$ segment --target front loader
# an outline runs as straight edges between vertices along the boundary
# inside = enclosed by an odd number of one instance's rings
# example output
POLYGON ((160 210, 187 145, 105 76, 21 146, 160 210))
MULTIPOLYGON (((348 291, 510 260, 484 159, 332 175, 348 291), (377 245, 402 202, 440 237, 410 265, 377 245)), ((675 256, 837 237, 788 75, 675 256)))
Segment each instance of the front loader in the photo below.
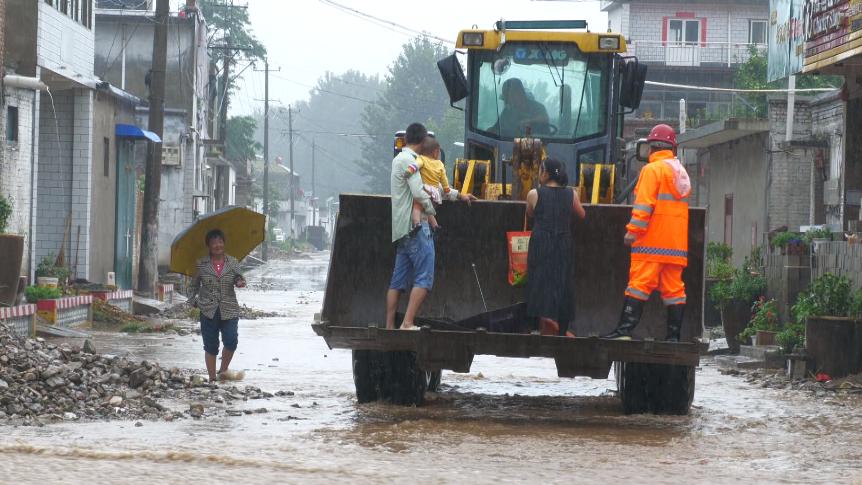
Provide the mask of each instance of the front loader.
POLYGON ((457 47, 466 50, 467 76, 455 54, 437 63, 453 103, 464 100, 465 120, 464 156, 455 161, 452 176, 454 187, 483 199, 471 205, 446 203, 438 209, 438 218, 446 229, 436 236, 435 288, 422 307, 419 332, 385 329, 385 297, 395 257, 391 234, 391 206, 388 196, 342 194, 322 312, 312 328, 333 348, 351 349, 358 402, 382 400, 409 405, 422 404, 426 390, 436 390, 442 369, 469 373, 474 356, 484 354, 517 358, 542 357, 555 359, 559 377, 587 376, 605 380, 613 365, 625 413, 687 414, 693 397, 695 368, 699 363, 704 272, 705 209, 690 208, 689 263, 684 273, 689 307, 678 344, 657 339, 665 335, 665 311, 658 298, 650 301, 632 341, 605 340, 597 337, 615 327, 628 278, 629 249, 621 242, 632 207, 612 204, 635 175, 627 173, 621 137, 624 111, 638 106, 646 72, 636 59, 625 57, 626 43, 620 34, 582 32, 587 23, 580 21, 498 22, 493 30, 462 30, 457 47), (539 336, 524 315, 524 289, 507 283, 508 255, 506 232, 523 230, 526 193, 537 184, 539 162, 548 155, 563 161, 588 214, 585 221, 573 222, 572 322, 568 325, 577 337, 539 336), (517 78, 523 90, 532 119, 519 112, 517 101, 502 89, 517 78))

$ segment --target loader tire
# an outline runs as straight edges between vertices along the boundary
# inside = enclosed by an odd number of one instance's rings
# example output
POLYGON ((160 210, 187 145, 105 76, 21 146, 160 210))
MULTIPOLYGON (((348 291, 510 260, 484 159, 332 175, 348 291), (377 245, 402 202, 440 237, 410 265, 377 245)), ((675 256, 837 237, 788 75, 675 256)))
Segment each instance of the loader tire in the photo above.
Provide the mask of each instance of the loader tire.
POLYGON ((386 352, 386 360, 385 373, 381 388, 383 399, 393 404, 409 406, 418 406, 424 404, 424 395, 428 385, 428 377, 425 371, 418 366, 415 353, 407 351, 386 352))
POLYGON ((352 355, 353 375, 356 392, 357 403, 361 404, 376 401, 381 398, 381 387, 383 374, 384 356, 381 352, 368 350, 353 350, 352 355))
POLYGON ((695 381, 695 368, 691 366, 633 363, 616 363, 616 374, 619 393, 625 414, 639 414, 646 413, 680 415, 688 414, 694 393, 695 381))
POLYGON ((648 412, 650 410, 648 393, 649 381, 647 372, 645 372, 644 364, 617 362, 615 369, 619 396, 622 402, 623 408, 625 414, 640 414, 648 412))
POLYGON ((670 365, 665 365, 654 375, 657 381, 653 386, 658 391, 652 398, 653 413, 657 414, 676 415, 688 415, 693 398, 695 386, 695 374, 696 368, 692 366, 670 365))

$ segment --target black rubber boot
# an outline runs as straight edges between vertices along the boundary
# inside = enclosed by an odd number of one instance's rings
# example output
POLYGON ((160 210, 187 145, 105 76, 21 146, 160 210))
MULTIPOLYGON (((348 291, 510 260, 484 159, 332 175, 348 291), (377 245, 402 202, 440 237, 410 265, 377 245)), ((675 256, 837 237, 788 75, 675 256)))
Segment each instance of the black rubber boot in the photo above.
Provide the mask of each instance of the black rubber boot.
POLYGON ((667 334, 666 341, 673 342, 679 342, 684 318, 685 304, 680 304, 678 305, 671 305, 667 307, 667 334))
POLYGON ((623 309, 617 328, 613 331, 599 337, 605 339, 613 339, 630 340, 632 332, 640 321, 644 306, 646 302, 627 296, 625 297, 623 309))

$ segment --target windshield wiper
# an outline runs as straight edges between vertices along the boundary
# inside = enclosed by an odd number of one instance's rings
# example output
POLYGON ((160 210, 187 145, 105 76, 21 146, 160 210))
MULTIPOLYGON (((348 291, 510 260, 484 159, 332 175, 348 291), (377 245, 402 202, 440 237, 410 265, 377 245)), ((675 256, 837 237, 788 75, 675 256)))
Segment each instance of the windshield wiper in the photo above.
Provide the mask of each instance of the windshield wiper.
POLYGON ((576 122, 573 133, 573 137, 576 139, 578 135, 579 124, 583 110, 583 104, 587 81, 589 75, 590 69, 590 64, 593 60, 593 56, 587 56, 587 62, 585 68, 584 75, 582 81, 582 89, 579 102, 578 109, 578 115, 576 119, 576 122))
POLYGON ((560 82, 562 83, 563 76, 560 70, 555 61, 550 54, 550 49, 548 48, 547 43, 539 43, 538 45, 540 49, 543 54, 544 60, 554 82, 556 87, 560 87, 561 84, 558 84, 557 81, 557 77, 560 78, 560 82), (557 76, 556 78, 554 75, 554 71, 556 71, 557 76), (551 70, 553 65, 553 71, 551 70))

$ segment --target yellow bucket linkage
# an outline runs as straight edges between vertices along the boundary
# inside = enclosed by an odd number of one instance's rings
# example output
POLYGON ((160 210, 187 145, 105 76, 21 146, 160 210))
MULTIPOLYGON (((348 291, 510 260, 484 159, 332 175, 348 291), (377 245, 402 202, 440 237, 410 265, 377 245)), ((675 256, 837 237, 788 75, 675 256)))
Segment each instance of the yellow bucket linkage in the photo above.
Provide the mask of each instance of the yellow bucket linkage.
MULTIPOLYGON (((488 199, 488 192, 492 191, 490 185, 500 185, 498 184, 490 184, 491 161, 487 160, 469 160, 457 159, 455 163, 454 184, 454 188, 461 193, 475 195, 479 198, 484 199, 488 199)), ((497 191, 502 188, 494 187, 497 191)))
POLYGON ((584 203, 597 204, 609 204, 613 203, 614 193, 615 165, 609 164, 580 164, 580 172, 578 190, 580 201, 584 203))

